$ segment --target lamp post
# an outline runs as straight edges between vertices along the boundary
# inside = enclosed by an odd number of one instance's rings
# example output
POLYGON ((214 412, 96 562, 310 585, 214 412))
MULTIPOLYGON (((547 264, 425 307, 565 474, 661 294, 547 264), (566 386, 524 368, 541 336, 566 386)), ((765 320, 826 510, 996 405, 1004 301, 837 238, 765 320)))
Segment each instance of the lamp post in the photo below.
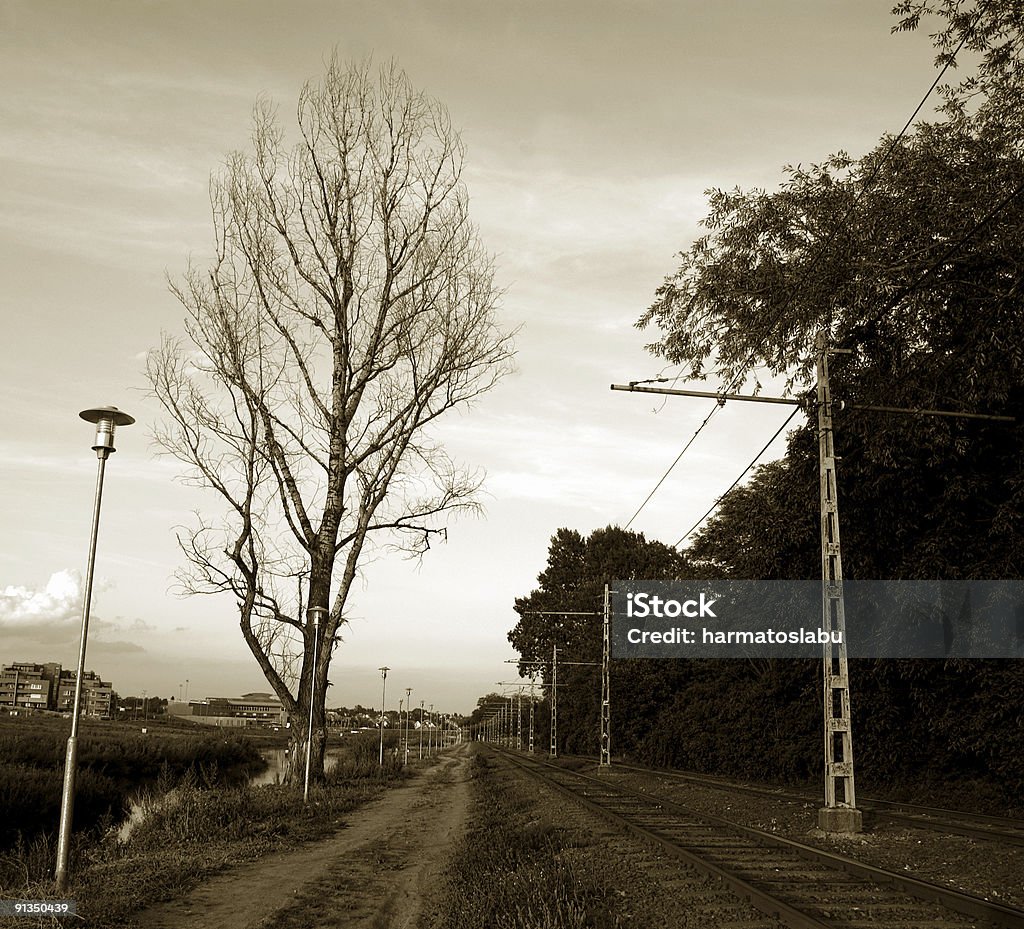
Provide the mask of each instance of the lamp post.
POLYGON ((84 410, 79 414, 82 419, 96 425, 95 443, 92 447, 98 457, 97 476, 86 575, 80 643, 70 735, 67 744, 55 877, 58 892, 65 892, 68 880, 68 866, 77 764, 77 742, 89 619, 105 465, 107 458, 115 451, 114 436, 116 427, 130 425, 135 422, 134 418, 113 406, 84 410))
POLYGON ((405 741, 404 759, 403 763, 407 765, 408 761, 409 747, 409 727, 412 704, 411 697, 412 688, 406 688, 406 709, 405 732, 404 743, 405 741))
POLYGON ((386 699, 386 678, 389 667, 385 666, 377 669, 381 671, 383 680, 382 687, 382 706, 380 718, 380 743, 379 764, 382 769, 383 765, 384 728, 386 699))
POLYGON ((307 611, 307 616, 313 618, 313 659, 310 686, 310 701, 307 738, 307 746, 304 783, 304 803, 308 802, 308 796, 310 776, 316 681, 317 673, 319 632, 321 614, 328 613, 325 607, 310 607, 307 611))
POLYGON ((424 729, 423 719, 424 701, 421 700, 420 709, 421 711, 419 721, 419 746, 418 755, 420 760, 422 760, 423 754, 423 727, 424 729))

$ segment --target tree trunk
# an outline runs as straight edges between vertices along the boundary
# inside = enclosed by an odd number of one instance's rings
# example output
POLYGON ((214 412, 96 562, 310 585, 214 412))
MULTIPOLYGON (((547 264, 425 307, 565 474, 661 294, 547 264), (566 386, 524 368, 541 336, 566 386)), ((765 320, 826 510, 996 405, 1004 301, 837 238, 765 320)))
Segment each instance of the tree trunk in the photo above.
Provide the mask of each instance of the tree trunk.
MULTIPOLYGON (((284 783, 291 786, 304 786, 305 777, 308 737, 308 716, 291 717, 290 735, 284 783)), ((324 763, 327 735, 325 725, 314 720, 312 744, 312 752, 310 758, 310 784, 321 782, 324 777, 324 763)))

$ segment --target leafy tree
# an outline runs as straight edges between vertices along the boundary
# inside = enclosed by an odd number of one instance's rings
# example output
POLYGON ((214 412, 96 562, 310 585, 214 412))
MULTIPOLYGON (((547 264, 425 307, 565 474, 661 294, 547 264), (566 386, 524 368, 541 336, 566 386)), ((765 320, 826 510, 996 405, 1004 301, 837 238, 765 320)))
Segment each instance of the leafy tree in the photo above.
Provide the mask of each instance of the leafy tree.
MULTIPOLYGON (((1024 314, 1021 301, 1024 246, 1024 19, 1016 0, 983 0, 967 9, 954 0, 899 3, 897 30, 940 20, 934 37, 940 65, 962 45, 980 56, 977 72, 942 88, 942 121, 919 125, 904 138, 887 137, 859 160, 840 152, 817 164, 787 168, 787 179, 777 192, 712 189, 705 233, 685 254, 637 325, 661 328, 652 351, 699 377, 730 385, 757 380, 760 369, 787 376, 787 389, 800 396, 813 386, 815 336, 853 351, 831 359, 833 394, 847 403, 1001 413, 1016 417, 1015 424, 878 414, 837 408, 835 418, 845 575, 862 578, 1019 578, 1024 567, 1024 314)), ((986 777, 993 793, 1013 798, 1024 780, 1020 757, 1019 669, 1006 662, 855 662, 854 724, 862 783, 898 783, 912 758, 915 781, 952 775, 986 777)), ((713 668, 703 668, 661 717, 642 750, 674 763, 744 774, 752 755, 781 776, 798 777, 800 756, 813 757, 821 723, 806 716, 811 673, 795 666, 760 675, 755 668, 739 686, 725 688, 713 668), (761 740, 766 727, 749 726, 767 688, 781 695, 782 730, 805 749, 789 756, 761 740), (712 715, 713 724, 699 729, 695 706, 712 715)), ((816 577, 819 557, 816 423, 791 433, 786 459, 760 468, 748 484, 731 493, 687 552, 700 569, 753 578, 816 577)))
POLYGON ((715 577, 756 580, 807 579, 819 577, 821 569, 819 530, 817 461, 804 456, 793 456, 760 467, 747 483, 736 488, 723 499, 715 514, 687 551, 687 555, 702 572, 715 577))
MULTIPOLYGON (((819 330, 854 354, 833 358, 833 396, 850 403, 997 413, 1019 417, 1015 424, 839 411, 835 418, 844 542, 853 555, 847 567, 851 577, 1018 577, 1024 560, 1020 517, 1024 509, 1024 391, 1019 376, 1024 360, 1021 298, 1024 198, 1006 196, 1024 185, 1024 162, 1008 139, 983 139, 959 122, 923 126, 898 145, 891 139, 857 162, 841 154, 811 168, 792 168, 779 192, 712 191, 707 233, 682 258, 681 266, 658 291, 656 302, 639 322, 662 327, 655 351, 699 377, 714 375, 724 383, 739 383, 761 364, 773 374, 787 373, 792 391, 807 391, 813 380, 813 342, 819 330)), ((810 424, 791 441, 787 479, 816 496, 805 461, 816 459, 815 424, 810 424)), ((704 551, 727 536, 721 519, 704 531, 704 551)), ((779 472, 758 478, 765 488, 779 472)))
POLYGON ((468 717, 466 721, 473 731, 475 737, 482 722, 494 713, 494 708, 503 703, 506 699, 501 693, 491 692, 486 695, 479 697, 475 707, 468 717))
POLYGON ((943 101, 942 111, 949 121, 972 124, 982 137, 1016 137, 1018 148, 1024 140, 1024 69, 1020 66, 1024 57, 1024 15, 1017 0, 980 0, 968 7, 957 0, 901 0, 892 11, 900 18, 892 32, 916 30, 925 20, 935 31, 930 34, 937 53, 936 66, 949 64, 955 68, 957 53, 961 47, 976 54, 977 69, 955 83, 942 84, 938 89, 943 101))
POLYGON ((172 289, 186 311, 187 345, 169 337, 148 357, 148 379, 168 418, 155 437, 164 450, 187 465, 189 480, 208 489, 223 508, 223 516, 204 515, 178 538, 190 566, 181 576, 187 593, 225 593, 237 603, 242 635, 292 722, 291 780, 302 771, 308 719, 313 716, 313 776, 322 774, 325 684, 353 584, 374 538, 413 553, 425 552, 448 512, 473 508, 480 477, 454 464, 429 432, 438 417, 479 397, 511 368, 511 337, 498 326, 491 259, 478 241, 461 178, 463 146, 442 105, 413 89, 403 72, 384 66, 375 80, 366 65, 347 68, 332 60, 322 81, 307 83, 298 100, 298 143, 290 150, 271 104, 256 105, 251 153, 234 153, 211 184, 216 256, 210 268, 192 268, 172 289), (323 611, 317 648, 315 611, 323 611))
MULTIPOLYGON (((887 138, 857 161, 841 151, 816 165, 787 168, 787 181, 775 192, 712 189, 705 233, 687 251, 638 324, 662 329, 651 349, 699 378, 714 376, 724 384, 741 383, 763 366, 773 375, 785 373, 794 392, 809 390, 814 378, 814 339, 820 331, 855 354, 832 359, 833 395, 850 403, 1002 413, 1019 417, 1016 425, 841 411, 835 417, 846 573, 863 577, 1019 577, 1024 562, 1022 515, 1024 511, 1024 392, 1019 375, 1024 363, 1021 291, 1024 236, 1024 66, 1024 18, 1012 0, 987 0, 965 10, 954 0, 899 3, 897 30, 915 29, 924 21, 939 22, 934 38, 940 65, 949 61, 961 43, 979 55, 978 71, 942 89, 944 121, 920 125, 903 139, 887 138)), ((792 438, 786 464, 764 472, 723 507, 693 548, 698 557, 772 577, 773 543, 792 538, 778 522, 778 504, 784 502, 805 522, 804 492, 814 492, 808 461, 817 456, 813 423, 792 438), (765 554, 741 553, 730 540, 752 518, 765 554), (767 512, 773 513, 770 532, 760 531, 767 512)), ((793 554, 780 550, 775 565, 794 566, 793 554)))
MULTIPOLYGON (((600 679, 604 585, 619 580, 648 579, 674 580, 694 576, 687 559, 671 547, 618 527, 611 526, 593 531, 586 539, 576 530, 561 528, 551 539, 546 567, 538 576, 539 587, 514 602, 520 619, 507 637, 521 657, 520 674, 536 671, 545 684, 551 684, 552 646, 559 646, 559 742, 562 750, 596 753, 599 748, 600 679), (598 666, 577 666, 571 662, 594 662, 598 666), (587 615, 556 615, 559 610, 587 615)), ((613 750, 627 750, 661 702, 679 668, 675 663, 632 660, 616 661, 612 668, 613 750)), ((550 697, 548 693, 542 725, 549 725, 550 697)))

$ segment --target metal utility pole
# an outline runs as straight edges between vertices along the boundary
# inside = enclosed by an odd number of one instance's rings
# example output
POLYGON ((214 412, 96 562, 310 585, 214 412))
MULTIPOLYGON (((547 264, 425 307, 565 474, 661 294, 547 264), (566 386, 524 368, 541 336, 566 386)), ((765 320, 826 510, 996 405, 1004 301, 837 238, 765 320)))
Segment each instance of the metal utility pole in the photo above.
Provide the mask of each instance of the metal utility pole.
POLYGON ((517 751, 522 751, 522 688, 520 687, 517 692, 516 699, 516 745, 517 751))
POLYGON ((423 731, 424 725, 423 718, 423 712, 425 701, 421 701, 420 707, 421 713, 420 712, 419 739, 419 745, 418 756, 420 760, 422 760, 423 754, 423 731))
POLYGON ((823 645, 825 806, 819 811, 818 827, 827 832, 861 832, 863 815, 856 809, 854 775, 851 710, 836 475, 832 418, 832 402, 828 371, 828 353, 824 333, 820 332, 816 340, 817 362, 817 399, 819 451, 823 629, 826 633, 841 632, 841 642, 837 646, 828 641, 823 645))
MULTIPOLYGON (((67 743, 55 872, 56 890, 62 893, 67 889, 70 846, 77 768, 77 746, 84 671, 102 496, 106 459, 115 451, 114 438, 116 427, 130 425, 135 422, 134 418, 113 406, 84 410, 79 414, 82 419, 97 425, 93 448, 97 456, 97 475, 86 572, 80 642, 70 733, 67 743)), ((15 690, 15 705, 18 696, 15 690)))
MULTIPOLYGON (((548 753, 551 758, 558 758, 558 645, 552 643, 551 648, 551 747, 548 753)), ((521 616, 593 617, 598 615, 592 610, 548 609, 530 609, 521 616)), ((567 662, 571 665, 596 665, 596 662, 567 662)), ((543 662, 525 662, 530 665, 543 665, 543 662)), ((509 662, 521 666, 523 662, 509 662)), ((632 388, 624 387, 619 389, 627 390, 632 388)), ((530 713, 535 710, 530 705, 530 713)), ((611 390, 616 389, 613 383, 611 390)))
MULTIPOLYGON (((823 657, 825 774, 825 806, 819 812, 819 827, 828 832, 858 832, 862 827, 862 815, 855 805, 855 797, 849 678, 842 581, 842 572, 832 416, 833 405, 828 374, 828 354, 851 353, 849 349, 829 349, 824 331, 816 336, 816 356, 822 558, 822 603, 824 631, 842 631, 842 645, 825 645, 823 657)), ((796 399, 732 394, 643 386, 635 382, 627 385, 611 385, 612 390, 717 399, 720 404, 733 400, 801 406, 802 402, 796 399)), ((908 408, 850 403, 845 409, 871 412, 1005 422, 1016 422, 1015 416, 920 408, 908 408)))
MULTIPOLYGON (((825 806, 819 812, 818 826, 828 832, 860 832, 862 827, 862 816, 855 806, 850 694, 846 639, 832 419, 832 401, 828 378, 828 351, 825 335, 822 331, 816 338, 817 368, 817 403, 819 450, 823 628, 825 632, 842 631, 842 644, 837 646, 830 643, 823 646, 825 777, 825 806)), ((722 404, 728 399, 801 406, 797 399, 710 393, 705 392, 612 385, 612 389, 671 394, 714 397, 722 404)))
POLYGON ((534 683, 531 676, 530 691, 529 726, 529 752, 532 756, 535 750, 534 741, 535 700, 534 683))
POLYGON ((599 766, 610 766, 611 762, 610 705, 610 605, 609 586, 605 584, 604 591, 602 670, 601 721, 600 754, 599 766))
POLYGON ((557 718, 558 714, 557 697, 557 645, 553 645, 552 674, 551 701, 551 741, 549 755, 553 758, 557 758, 557 718))
POLYGON ((384 728, 385 719, 386 695, 386 680, 387 672, 391 669, 385 666, 377 669, 381 671, 383 679, 382 688, 382 706, 380 720, 380 739, 379 762, 380 767, 383 767, 384 728))

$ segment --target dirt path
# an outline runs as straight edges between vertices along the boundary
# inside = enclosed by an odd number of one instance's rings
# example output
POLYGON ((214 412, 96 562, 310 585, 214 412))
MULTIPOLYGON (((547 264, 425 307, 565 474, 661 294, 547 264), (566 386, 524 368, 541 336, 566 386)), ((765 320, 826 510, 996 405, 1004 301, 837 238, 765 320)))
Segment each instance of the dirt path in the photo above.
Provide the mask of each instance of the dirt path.
POLYGON ((289 929, 332 929, 414 929, 428 905, 447 853, 463 832, 469 804, 467 746, 459 746, 422 775, 354 812, 348 825, 334 837, 302 849, 273 855, 218 875, 181 900, 149 908, 136 916, 139 929, 289 929))

